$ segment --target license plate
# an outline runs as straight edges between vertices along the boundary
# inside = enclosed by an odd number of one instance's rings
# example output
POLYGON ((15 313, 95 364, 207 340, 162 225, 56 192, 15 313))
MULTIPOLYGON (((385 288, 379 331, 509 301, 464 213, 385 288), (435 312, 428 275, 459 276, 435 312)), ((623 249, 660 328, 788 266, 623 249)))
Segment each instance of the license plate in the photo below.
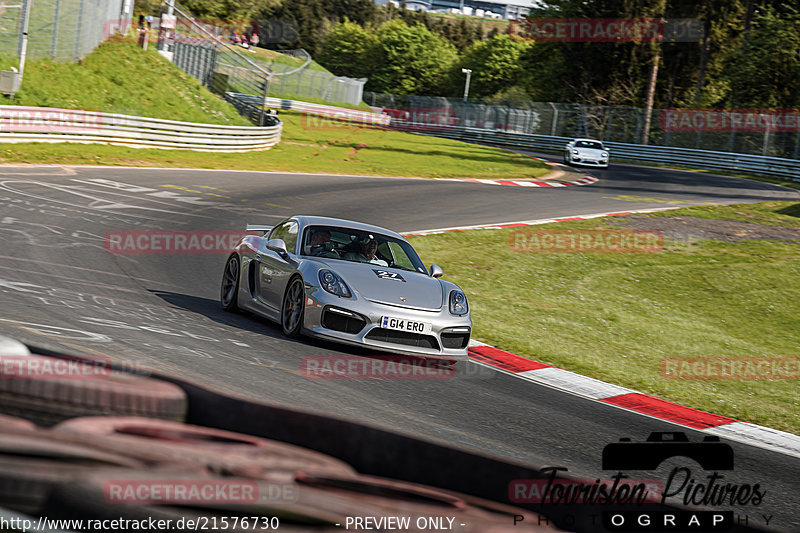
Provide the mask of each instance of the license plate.
POLYGON ((430 334, 433 326, 429 323, 419 322, 405 319, 383 316, 381 320, 381 328, 390 329, 422 334, 430 334))

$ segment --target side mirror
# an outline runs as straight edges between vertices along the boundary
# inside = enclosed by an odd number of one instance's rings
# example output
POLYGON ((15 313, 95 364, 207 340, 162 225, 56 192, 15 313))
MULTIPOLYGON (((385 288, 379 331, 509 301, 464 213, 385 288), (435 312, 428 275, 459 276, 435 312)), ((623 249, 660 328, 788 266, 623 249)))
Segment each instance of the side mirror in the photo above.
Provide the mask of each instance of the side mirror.
POLYGON ((281 239, 272 239, 266 242, 266 248, 279 254, 282 256, 288 255, 288 251, 285 242, 281 239))
POLYGON ((430 267, 430 275, 435 278, 438 278, 442 276, 444 272, 440 266, 433 263, 430 267))

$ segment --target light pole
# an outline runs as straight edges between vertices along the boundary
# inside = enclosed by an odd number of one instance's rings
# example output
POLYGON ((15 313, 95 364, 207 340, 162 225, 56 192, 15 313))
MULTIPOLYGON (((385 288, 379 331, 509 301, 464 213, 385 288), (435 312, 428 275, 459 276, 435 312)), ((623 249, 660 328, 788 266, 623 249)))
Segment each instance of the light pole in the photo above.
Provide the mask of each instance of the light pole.
POLYGON ((463 98, 464 102, 467 102, 469 91, 470 82, 472 70, 470 69, 462 68, 461 71, 466 74, 466 80, 465 85, 464 96, 463 98))

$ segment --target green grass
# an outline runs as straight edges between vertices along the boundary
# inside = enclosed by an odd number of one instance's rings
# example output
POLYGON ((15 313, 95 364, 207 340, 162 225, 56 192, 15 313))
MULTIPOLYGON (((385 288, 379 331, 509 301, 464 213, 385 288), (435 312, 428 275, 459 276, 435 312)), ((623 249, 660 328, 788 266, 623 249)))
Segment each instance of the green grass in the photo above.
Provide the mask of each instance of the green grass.
MULTIPOLYGON (((475 339, 542 362, 710 412, 800 434, 800 398, 797 381, 672 380, 661 377, 660 362, 665 357, 787 357, 798 359, 798 333, 800 326, 800 244, 764 240, 735 242, 704 240, 677 242, 667 239, 663 252, 646 254, 596 253, 520 253, 509 249, 510 230, 479 230, 412 238, 412 243, 426 261, 442 264, 447 278, 463 286, 471 301, 475 339)), ((646 216, 653 217, 689 216, 712 219, 731 219, 800 229, 800 204, 772 203, 688 208, 646 216)), ((548 225, 537 228, 549 230, 611 228, 613 218, 548 225)))
POLYGON ((549 172, 550 168, 537 160, 499 149, 467 144, 454 141, 376 128, 342 125, 291 112, 285 112, 280 115, 284 123, 283 142, 267 151, 232 154, 220 154, 174 150, 136 149, 103 145, 29 143, 5 146, 0 152, 0 163, 99 164, 143 166, 212 168, 367 175, 412 176, 431 178, 459 177, 512 179, 539 177, 549 172))
MULTIPOLYGON (((64 63, 41 59, 27 63, 23 83, 14 100, 17 105, 93 110, 192 122, 247 125, 248 121, 240 116, 234 108, 201 86, 199 82, 159 56, 154 49, 143 51, 128 39, 112 38, 102 44, 79 63, 64 63)), ((11 103, 8 98, 0 96, 0 103, 11 103)))
MULTIPOLYGON (((395 176, 497 178, 537 178, 549 172, 549 167, 536 160, 500 149, 467 144, 456 141, 381 129, 343 124, 285 111, 281 116, 284 122, 283 142, 269 151, 240 154, 217 154, 76 144, 10 144, 0 151, 0 161, 10 163, 95 164, 238 169, 395 176)), ((130 41, 119 39, 106 42, 78 64, 60 63, 42 60, 29 63, 22 89, 17 95, 16 103, 24 105, 87 109, 196 122, 209 122, 227 124, 248 124, 233 108, 205 89, 195 80, 164 60, 153 50, 143 51, 130 41)))
MULTIPOLYGON (((502 150, 394 131, 335 123, 291 112, 281 114, 284 124, 283 142, 269 151, 234 154, 214 154, 175 150, 135 149, 102 145, 31 143, 6 145, 0 152, 0 162, 15 163, 87 164, 214 168, 377 175, 435 177, 530 178, 543 176, 550 168, 533 159, 502 150)), ((45 59, 29 63, 23 85, 15 100, 20 105, 89 109, 194 122, 230 124, 248 124, 233 108, 205 89, 195 80, 162 58, 153 50, 143 51, 128 39, 113 39, 103 44, 79 64, 55 63, 45 59)))

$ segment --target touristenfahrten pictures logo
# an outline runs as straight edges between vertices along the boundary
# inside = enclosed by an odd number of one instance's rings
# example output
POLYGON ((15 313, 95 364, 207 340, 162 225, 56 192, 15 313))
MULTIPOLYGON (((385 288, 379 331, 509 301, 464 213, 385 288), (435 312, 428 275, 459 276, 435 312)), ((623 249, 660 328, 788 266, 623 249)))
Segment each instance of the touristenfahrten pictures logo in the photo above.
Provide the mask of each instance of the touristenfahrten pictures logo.
MULTIPOLYGON (((761 513, 749 515, 748 510, 755 510, 764 502, 767 492, 761 483, 743 483, 729 479, 735 464, 733 448, 715 436, 706 436, 699 440, 692 440, 683 432, 653 432, 643 441, 637 442, 627 437, 606 445, 602 452, 602 470, 617 472, 608 478, 590 481, 566 478, 564 466, 543 468, 541 479, 514 479, 509 486, 509 500, 514 503, 539 503, 542 514, 552 516, 559 525, 568 526, 576 523, 576 504, 586 505, 592 524, 598 531, 617 532, 725 532, 737 525, 771 525, 772 515, 761 513), (626 472, 655 472, 666 477, 645 479, 629 477, 626 472)), ((519 514, 514 520, 516 524, 525 520, 519 514)))

